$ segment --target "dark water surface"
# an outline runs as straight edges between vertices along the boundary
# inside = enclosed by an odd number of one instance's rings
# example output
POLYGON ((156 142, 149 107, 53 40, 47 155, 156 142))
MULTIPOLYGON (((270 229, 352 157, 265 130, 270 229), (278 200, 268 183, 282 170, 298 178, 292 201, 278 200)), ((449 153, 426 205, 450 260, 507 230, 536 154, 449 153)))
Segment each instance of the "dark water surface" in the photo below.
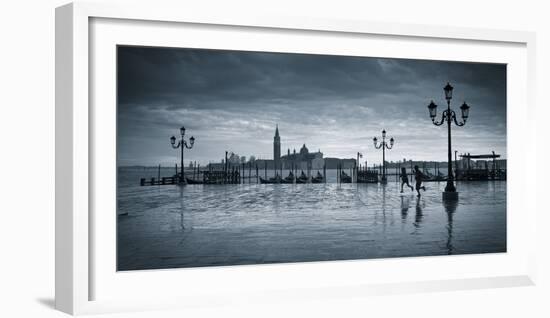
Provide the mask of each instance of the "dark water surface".
MULTIPOLYGON (((395 181, 384 186, 373 184, 285 184, 273 185, 251 184, 235 185, 139 186, 139 171, 119 171, 118 202, 118 270, 126 270, 315 261, 501 252, 506 252, 506 182, 459 182, 456 187, 460 193, 459 202, 445 205, 440 197, 446 183, 426 183, 427 190, 419 200, 409 189, 402 196, 395 181)), ((163 169, 163 175, 173 173, 163 169)))

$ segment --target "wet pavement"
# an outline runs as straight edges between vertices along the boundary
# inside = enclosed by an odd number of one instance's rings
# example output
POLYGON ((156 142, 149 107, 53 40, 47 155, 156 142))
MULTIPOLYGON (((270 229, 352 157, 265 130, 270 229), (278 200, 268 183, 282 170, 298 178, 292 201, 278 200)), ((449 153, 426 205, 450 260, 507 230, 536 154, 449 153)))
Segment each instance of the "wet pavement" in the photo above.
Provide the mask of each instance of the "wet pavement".
POLYGON ((443 204, 440 194, 446 183, 427 183, 421 199, 409 190, 400 195, 397 183, 391 182, 384 186, 373 184, 289 184, 269 185, 255 184, 233 185, 203 185, 139 187, 135 185, 119 187, 119 204, 117 233, 118 241, 118 270, 150 269, 270 263, 381 258, 395 257, 506 252, 506 181, 491 182, 473 182, 456 184, 461 197, 458 202, 443 204))

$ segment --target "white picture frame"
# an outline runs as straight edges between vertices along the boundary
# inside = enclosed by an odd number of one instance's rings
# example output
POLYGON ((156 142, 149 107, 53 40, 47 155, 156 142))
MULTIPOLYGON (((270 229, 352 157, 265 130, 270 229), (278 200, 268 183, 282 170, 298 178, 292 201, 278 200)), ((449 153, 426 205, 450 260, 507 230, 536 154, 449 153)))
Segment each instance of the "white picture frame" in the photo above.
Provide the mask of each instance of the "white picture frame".
MULTIPOLYGON (((92 235, 99 225, 113 229, 116 218, 99 218, 91 212, 104 202, 97 199, 97 183, 113 177, 97 159, 98 141, 113 136, 93 129, 97 118, 114 118, 116 108, 93 109, 97 98, 112 98, 91 94, 96 87, 93 76, 104 76, 106 86, 114 83, 113 69, 100 69, 108 75, 97 74, 94 63, 102 63, 100 51, 94 51, 96 46, 117 44, 121 36, 128 36, 130 43, 145 45, 181 45, 168 40, 180 26, 206 27, 213 33, 228 29, 238 32, 270 33, 275 36, 297 34, 335 41, 340 37, 353 42, 356 37, 370 37, 377 41, 409 42, 410 48, 409 57, 423 57, 468 60, 463 51, 457 50, 446 55, 428 54, 420 44, 429 42, 457 47, 468 47, 477 54, 473 61, 493 61, 503 47, 509 47, 511 54, 499 61, 510 61, 513 71, 510 79, 508 152, 510 170, 535 154, 535 139, 521 136, 535 136, 534 74, 535 66, 535 34, 528 32, 489 30, 326 19, 307 19, 285 16, 218 15, 185 5, 153 8, 144 5, 118 6, 114 3, 107 4, 73 3, 56 9, 56 298, 56 309, 72 314, 79 314, 175 307, 206 306, 210 303, 259 302, 332 298, 379 294, 531 285, 535 282, 535 222, 537 214, 534 194, 523 190, 521 184, 536 183, 535 176, 509 173, 508 222, 514 222, 508 232, 509 252, 504 255, 467 256, 338 262, 324 262, 320 264, 286 264, 198 269, 151 271, 136 273, 105 273, 97 263, 112 258, 112 250, 101 249, 102 245, 113 244, 112 235, 102 240, 92 235), (191 287, 180 293, 169 287, 162 293, 151 294, 145 291, 182 278, 191 287), (139 24, 153 24, 158 35, 155 41, 145 33, 131 30, 139 24), (405 279, 397 273, 421 267, 427 268, 412 279, 405 279), (360 280, 352 275, 327 276, 333 273, 362 273, 360 280), (454 273, 432 270, 444 266, 455 269, 454 273), (137 282, 144 290, 135 289, 137 282), (125 297, 117 297, 125 290, 125 297), (516 218, 517 213, 522 213, 522 218, 516 218), (98 26, 97 21, 108 22, 98 26), (97 288, 98 279, 103 287, 97 288)), ((301 51, 319 52, 313 40, 310 47, 301 46, 301 51)))

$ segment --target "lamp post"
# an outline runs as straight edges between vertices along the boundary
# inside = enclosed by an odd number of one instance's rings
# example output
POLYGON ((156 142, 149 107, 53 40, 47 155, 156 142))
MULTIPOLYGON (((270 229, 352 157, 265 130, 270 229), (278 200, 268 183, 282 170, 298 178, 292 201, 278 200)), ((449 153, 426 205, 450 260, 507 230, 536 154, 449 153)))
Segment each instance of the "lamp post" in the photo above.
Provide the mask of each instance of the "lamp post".
POLYGON ((177 144, 176 143, 176 137, 174 136, 173 135, 170 139, 171 145, 173 149, 181 148, 181 177, 179 181, 180 184, 186 184, 186 182, 184 174, 184 148, 190 149, 194 146, 195 139, 192 135, 189 140, 189 145, 187 142, 184 138, 186 129, 182 126, 180 130, 181 139, 179 140, 177 144))
POLYGON ((437 113, 437 106, 432 100, 428 106, 429 115, 434 125, 439 126, 447 122, 448 138, 448 174, 447 183, 443 195, 443 199, 458 199, 458 193, 456 190, 454 183, 454 178, 452 168, 452 155, 451 132, 451 122, 453 121, 458 126, 464 126, 469 115, 469 106, 464 102, 460 108, 462 118, 462 122, 457 122, 456 114, 450 107, 450 102, 452 98, 453 87, 448 83, 444 88, 445 96, 447 103, 447 109, 443 111, 441 119, 439 122, 435 120, 437 113))
POLYGON ((386 132, 384 129, 382 132, 382 141, 379 145, 377 137, 373 137, 374 146, 377 150, 378 149, 382 148, 383 158, 382 174, 381 183, 387 183, 386 175, 385 160, 385 150, 387 149, 389 150, 393 148, 394 142, 394 137, 390 138, 390 142, 388 146, 388 144, 385 139, 386 139, 386 132))
POLYGON ((358 177, 359 167, 360 163, 359 165, 359 159, 363 157, 362 153, 358 152, 357 153, 357 160, 355 166, 355 177, 357 183, 358 181, 358 177))

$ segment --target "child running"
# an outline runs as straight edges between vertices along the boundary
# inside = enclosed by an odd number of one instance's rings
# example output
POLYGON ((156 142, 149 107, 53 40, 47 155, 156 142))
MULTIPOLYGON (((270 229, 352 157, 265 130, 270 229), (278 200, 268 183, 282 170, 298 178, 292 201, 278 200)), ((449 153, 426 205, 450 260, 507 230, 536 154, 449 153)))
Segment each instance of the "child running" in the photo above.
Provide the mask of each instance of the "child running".
POLYGON ((401 169, 401 176, 400 174, 401 180, 401 193, 403 193, 403 188, 405 184, 412 190, 410 191, 414 191, 414 189, 409 183, 408 177, 407 174, 406 169, 407 168, 403 167, 401 169))
POLYGON ((415 172, 416 190, 418 194, 417 196, 419 197, 421 196, 420 191, 421 188, 424 191, 426 191, 425 187, 421 185, 424 177, 423 173, 420 171, 418 165, 415 165, 414 168, 415 172))

